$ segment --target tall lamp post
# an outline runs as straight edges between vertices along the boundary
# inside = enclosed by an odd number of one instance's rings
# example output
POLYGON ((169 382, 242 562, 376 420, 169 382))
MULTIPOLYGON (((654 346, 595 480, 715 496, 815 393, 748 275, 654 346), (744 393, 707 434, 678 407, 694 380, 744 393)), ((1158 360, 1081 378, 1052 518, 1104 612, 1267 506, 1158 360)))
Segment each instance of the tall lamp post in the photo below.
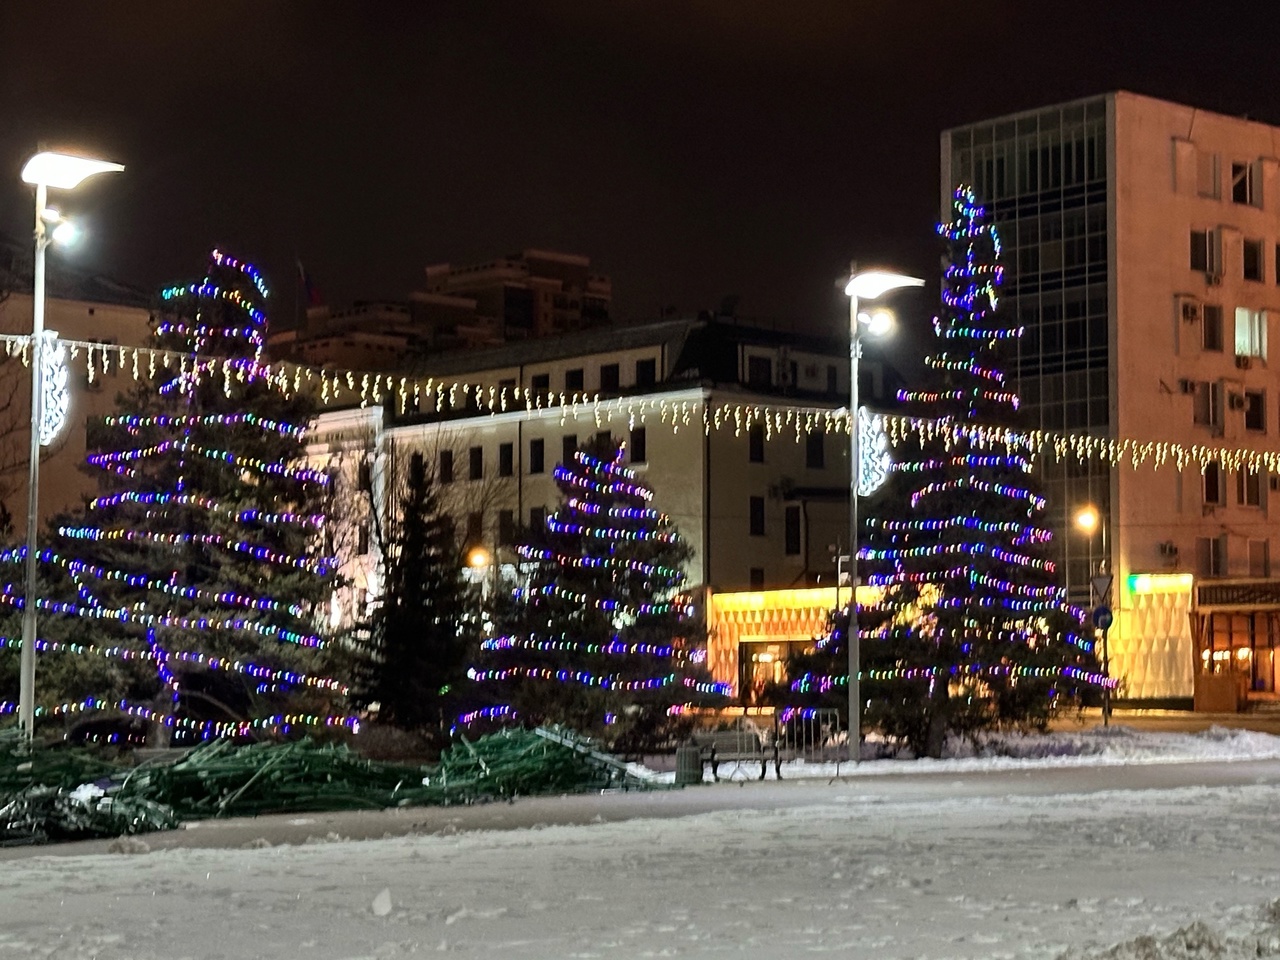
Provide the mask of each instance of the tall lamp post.
POLYGON ((51 239, 70 239, 73 234, 70 227, 56 212, 47 208, 48 189, 73 189, 85 179, 96 174, 123 171, 121 164, 53 152, 40 152, 29 159, 21 171, 22 181, 35 186, 34 274, 33 283, 33 328, 30 353, 32 383, 25 572, 18 722, 21 734, 29 743, 33 736, 35 656, 37 617, 36 600, 38 481, 40 445, 52 442, 53 436, 44 436, 42 404, 45 372, 43 367, 45 291, 45 250, 51 239))
POLYGON ((850 299, 850 402, 849 406, 850 440, 849 523, 848 531, 850 592, 848 634, 849 680, 849 710, 848 733, 850 761, 856 764, 860 759, 861 707, 860 680, 860 638, 858 626, 857 589, 859 582, 857 562, 858 550, 858 509, 860 461, 858 412, 859 408, 859 365, 864 324, 869 335, 878 336, 886 335, 893 324, 892 316, 887 310, 868 315, 860 312, 860 302, 877 299, 895 289, 923 286, 924 280, 884 270, 859 271, 855 263, 844 291, 850 299))
MULTIPOLYGON (((1092 557, 1093 553, 1093 535, 1095 531, 1101 530, 1101 549, 1102 557, 1096 571, 1104 580, 1108 572, 1107 539, 1107 527, 1097 507, 1092 504, 1086 504, 1075 513, 1074 522, 1077 528, 1089 538, 1089 548, 1088 552, 1090 577, 1095 573, 1092 557)), ((1104 677, 1109 678, 1109 644, 1108 640, 1109 622, 1104 622, 1100 627, 1102 645, 1102 669, 1104 677)), ((1102 715, 1104 727, 1108 726, 1111 712, 1110 687, 1104 685, 1102 715)), ((1101 606, 1105 606, 1110 598, 1106 596, 1095 596, 1091 598, 1101 606)), ((1091 593, 1095 592, 1091 579, 1091 593)))

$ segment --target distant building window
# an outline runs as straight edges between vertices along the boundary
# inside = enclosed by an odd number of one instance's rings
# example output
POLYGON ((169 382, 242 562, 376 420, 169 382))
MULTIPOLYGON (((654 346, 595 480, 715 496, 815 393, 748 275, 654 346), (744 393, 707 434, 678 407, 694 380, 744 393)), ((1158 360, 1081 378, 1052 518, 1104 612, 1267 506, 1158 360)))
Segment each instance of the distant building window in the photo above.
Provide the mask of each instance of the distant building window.
POLYGON ((1208 506, 1217 506, 1225 503, 1225 489, 1222 480, 1222 472, 1220 464, 1216 461, 1211 461, 1204 467, 1202 479, 1203 503, 1208 506))
POLYGON ((1209 351, 1221 352, 1224 346, 1223 331, 1223 309, 1221 305, 1213 304, 1205 304, 1202 308, 1202 342, 1204 350, 1209 351))
POLYGON ((357 555, 363 556, 369 554, 370 542, 370 532, 368 524, 361 524, 358 529, 358 534, 357 555))
POLYGON ((453 455, 452 451, 445 450, 440 452, 439 457, 439 479, 442 484, 452 483, 454 479, 454 470, 453 455))
POLYGON ((1257 471, 1242 469, 1236 473, 1237 487, 1237 504, 1244 506, 1261 506, 1261 474, 1257 471))
POLYGON ((772 388, 773 383, 772 360, 766 357, 756 356, 748 356, 747 380, 748 384, 752 388, 767 390, 772 388))
POLYGON ((545 528, 546 522, 546 508, 541 506, 531 507, 529 512, 530 520, 530 529, 536 532, 540 532, 545 528))
POLYGON ((542 474, 545 470, 545 440, 540 438, 530 440, 529 455, 529 474, 542 474))
POLYGON ((1237 306, 1235 314, 1235 352, 1238 357, 1255 357, 1265 360, 1267 352, 1267 315, 1265 311, 1237 306))
POLYGON ((1269 541, 1264 539, 1258 540, 1250 539, 1248 543, 1249 565, 1249 576, 1256 578, 1270 578, 1269 547, 1269 541))
POLYGON ((534 393, 545 394, 550 391, 550 375, 545 373, 543 374, 537 374, 532 376, 530 382, 530 388, 534 393))
POLYGON ((483 512, 471 512, 468 514, 467 531, 467 543, 473 545, 479 543, 483 538, 483 512))
POLYGON ((515 386, 516 382, 514 378, 504 378, 499 380, 498 384, 499 388, 510 388, 515 386))
POLYGON ((825 436, 822 432, 812 431, 806 435, 806 467, 810 469, 823 469, 825 465, 825 436))
POLYGON ((362 461, 358 467, 358 486, 361 491, 372 491, 372 474, 371 465, 366 461, 362 461))
POLYGON ((580 392, 584 391, 584 371, 581 367, 565 371, 565 390, 567 393, 580 392))
POLYGON ((1266 409, 1265 393, 1261 391, 1244 391, 1244 425, 1247 430, 1265 432, 1266 426, 1265 407, 1266 409))
POLYGON ((1213 235, 1210 231, 1192 230, 1190 234, 1190 269, 1202 272, 1216 272, 1216 259, 1213 255, 1213 235))
POLYGON ((576 434, 570 434, 562 436, 562 464, 568 466, 574 464, 574 457, 578 447, 578 442, 576 434))
POLYGON ((1224 537, 1197 538, 1196 544, 1197 552, 1197 566, 1199 575, 1203 577, 1220 577, 1225 575, 1227 568, 1227 560, 1226 543, 1224 537))
POLYGON ((762 591, 765 587, 765 574, 763 568, 753 567, 749 569, 749 589, 753 591, 762 591))
POLYGON ((514 470, 514 452, 513 443, 508 442, 500 444, 499 449, 499 464, 498 473, 500 477, 509 477, 513 476, 514 470))
POLYGON ((614 393, 620 389, 620 366, 616 363, 602 365, 600 369, 600 388, 601 392, 614 393))
POLYGON ((758 424, 750 427, 748 431, 749 451, 749 461, 753 463, 764 463, 764 440, 765 438, 764 427, 758 424))
POLYGON ((1200 151, 1197 154, 1197 191, 1199 196, 1216 199, 1220 196, 1219 177, 1219 158, 1217 154, 1200 151))
POLYGON ((763 497, 752 496, 749 500, 749 535, 754 536, 765 536, 765 502, 763 497))
POLYGON ((1261 239, 1245 239, 1243 243, 1243 276, 1245 280, 1259 282, 1264 281, 1263 252, 1265 242, 1261 239))
POLYGON ((498 541, 500 545, 509 545, 515 542, 515 527, 514 512, 509 509, 503 509, 498 511, 498 541))
POLYGON ((1231 190, 1232 202, 1238 204, 1247 204, 1252 205, 1256 203, 1256 197, 1253 168, 1251 163, 1232 163, 1231 168, 1232 185, 1231 190))
POLYGON ((609 456, 616 451, 616 446, 613 441, 611 433, 607 430, 597 432, 595 436, 594 444, 597 449, 609 456))
POLYGON ((797 505, 788 505, 785 509, 785 554, 792 556, 799 555, 801 551, 801 508, 797 505))
POLYGON ((647 463, 647 442, 646 427, 636 427, 631 430, 629 444, 630 460, 632 464, 647 463))
POLYGON ((635 383, 637 387, 648 387, 656 384, 656 360, 652 358, 636 360, 635 383))
POLYGON ((1223 425, 1222 408, 1222 394, 1221 385, 1206 381, 1197 381, 1194 385, 1193 414, 1193 423, 1219 428, 1223 425))

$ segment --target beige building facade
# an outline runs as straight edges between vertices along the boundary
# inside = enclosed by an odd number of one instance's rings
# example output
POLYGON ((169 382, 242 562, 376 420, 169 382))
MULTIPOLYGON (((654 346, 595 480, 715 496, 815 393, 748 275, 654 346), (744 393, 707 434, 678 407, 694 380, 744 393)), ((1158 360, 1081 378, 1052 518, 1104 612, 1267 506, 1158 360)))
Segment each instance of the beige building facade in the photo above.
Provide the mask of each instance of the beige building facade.
MULTIPOLYGON (((1280 340, 1280 128, 1124 92, 1119 92, 956 128, 942 135, 942 192, 945 205, 955 184, 968 182, 992 211, 1001 233, 1007 271, 1004 304, 1026 327, 1012 371, 1032 420, 1044 429, 1135 440, 1271 451, 1280 450, 1280 340)), ((1204 678, 1227 671, 1236 678, 1242 700, 1272 699, 1277 694, 1275 564, 1280 546, 1280 478, 1230 467, 1163 464, 1157 468, 1068 462, 1045 467, 1062 565, 1073 599, 1091 604, 1090 578, 1103 570, 1115 576, 1109 602, 1117 616, 1109 637, 1112 671, 1125 683, 1120 696, 1149 701, 1191 699, 1204 678), (1104 523, 1091 536, 1075 528, 1071 518, 1087 504, 1098 508, 1104 523), (1222 590, 1235 582, 1249 589, 1222 590)))

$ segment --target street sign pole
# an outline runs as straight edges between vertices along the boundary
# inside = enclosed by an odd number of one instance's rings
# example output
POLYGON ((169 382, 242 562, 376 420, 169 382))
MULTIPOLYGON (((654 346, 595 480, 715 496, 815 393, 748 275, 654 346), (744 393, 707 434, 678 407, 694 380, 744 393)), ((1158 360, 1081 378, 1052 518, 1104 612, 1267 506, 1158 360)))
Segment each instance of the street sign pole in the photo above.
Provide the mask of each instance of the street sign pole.
MULTIPOLYGON (((1096 605, 1092 615, 1095 628, 1101 632, 1102 655, 1102 670, 1105 680, 1110 681, 1108 632, 1113 620, 1113 614, 1109 604, 1114 575, 1108 573, 1102 573, 1091 578, 1091 585, 1096 605)), ((1111 689, 1108 683, 1103 689, 1102 719, 1104 727, 1109 726, 1111 711, 1111 689)))

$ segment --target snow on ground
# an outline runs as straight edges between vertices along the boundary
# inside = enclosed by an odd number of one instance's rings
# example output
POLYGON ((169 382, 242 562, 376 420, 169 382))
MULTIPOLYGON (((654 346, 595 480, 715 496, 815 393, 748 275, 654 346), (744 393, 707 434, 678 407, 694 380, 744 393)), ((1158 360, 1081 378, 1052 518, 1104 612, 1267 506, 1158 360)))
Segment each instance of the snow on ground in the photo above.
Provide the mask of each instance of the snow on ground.
MULTIPOLYGON (((887 801, 869 792, 860 774, 835 783, 815 779, 792 786, 798 804, 787 809, 727 810, 681 818, 272 847, 264 841, 236 849, 177 849, 148 852, 145 840, 117 843, 118 855, 21 858, 0 863, 0 960, 46 957, 106 960, 296 958, 343 960, 446 954, 487 958, 788 957, 823 955, 858 958, 1110 958, 1122 960, 1280 956, 1280 775, 1242 786, 887 801)), ((1280 738, 1214 731, 1207 735, 1081 734, 1095 762, 1278 757, 1280 738)), ((957 758, 930 766, 961 779, 990 760, 957 758)), ((1048 754, 1026 765, 1063 761, 1051 745, 1026 742, 1025 752, 1048 754)), ((732 794, 777 788, 746 784, 698 788, 732 794)))

